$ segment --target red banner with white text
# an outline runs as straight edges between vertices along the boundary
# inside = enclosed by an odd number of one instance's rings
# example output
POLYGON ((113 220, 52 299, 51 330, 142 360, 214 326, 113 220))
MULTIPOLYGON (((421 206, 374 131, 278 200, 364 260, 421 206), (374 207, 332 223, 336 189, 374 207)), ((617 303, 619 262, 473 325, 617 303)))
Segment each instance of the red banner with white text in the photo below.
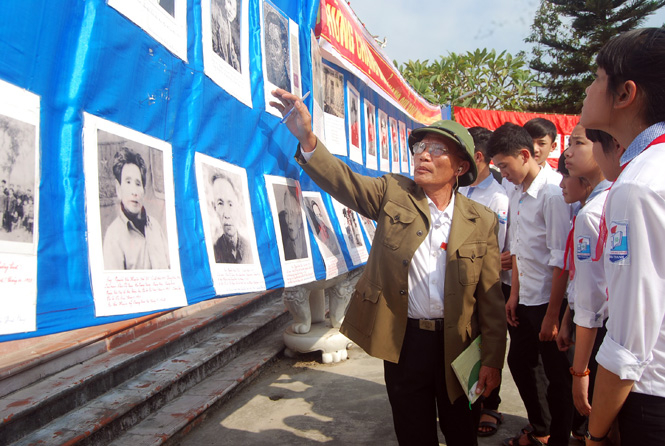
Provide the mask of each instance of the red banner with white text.
POLYGON ((579 116, 575 115, 549 114, 487 110, 459 107, 454 107, 454 117, 457 122, 468 128, 476 126, 481 126, 493 131, 504 123, 509 122, 519 125, 523 125, 528 121, 534 118, 542 118, 547 119, 554 123, 557 129, 557 150, 551 153, 548 162, 555 166, 561 153, 561 148, 565 148, 569 137, 573 129, 579 123, 579 116))
POLYGON ((377 85, 386 95, 397 103, 415 120, 425 124, 429 124, 441 119, 441 112, 440 107, 431 104, 418 95, 408 84, 390 61, 385 57, 377 46, 373 38, 358 20, 353 12, 344 0, 320 0, 319 20, 315 30, 316 36, 325 40, 332 46, 341 57, 377 85))

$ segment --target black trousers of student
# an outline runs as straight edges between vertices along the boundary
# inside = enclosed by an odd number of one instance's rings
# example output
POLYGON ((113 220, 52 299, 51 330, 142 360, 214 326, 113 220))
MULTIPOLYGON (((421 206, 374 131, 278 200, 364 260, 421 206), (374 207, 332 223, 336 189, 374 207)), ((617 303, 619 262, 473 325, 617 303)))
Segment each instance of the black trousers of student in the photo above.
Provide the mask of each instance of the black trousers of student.
MULTIPOLYGON (((547 309, 547 304, 536 306, 517 305, 518 327, 512 327, 510 332, 511 340, 508 358, 508 364, 512 375, 528 414, 529 420, 533 427, 535 436, 550 435, 548 446, 568 445, 572 424, 574 407, 572 399, 572 377, 569 372, 569 365, 566 353, 558 350, 555 341, 540 342, 539 337, 541 325, 547 309), (543 379, 539 374, 539 357, 547 379, 543 379), (542 400, 542 395, 546 395, 546 405, 542 400), (548 415, 552 417, 548 424, 548 415)), ((565 301, 561 308, 565 310, 565 301)))
POLYGON ((665 398, 656 396, 631 392, 625 402, 618 415, 618 420, 622 446, 635 446, 663 444, 663 438, 665 438, 665 398))
POLYGON ((388 396, 391 404, 396 435, 400 446, 435 446, 439 445, 437 429, 437 412, 440 427, 445 437, 447 446, 477 446, 477 428, 480 412, 478 403, 474 404, 470 410, 467 396, 462 396, 452 404, 446 390, 443 331, 427 331, 411 326, 407 327, 399 363, 384 362, 384 374, 388 396))

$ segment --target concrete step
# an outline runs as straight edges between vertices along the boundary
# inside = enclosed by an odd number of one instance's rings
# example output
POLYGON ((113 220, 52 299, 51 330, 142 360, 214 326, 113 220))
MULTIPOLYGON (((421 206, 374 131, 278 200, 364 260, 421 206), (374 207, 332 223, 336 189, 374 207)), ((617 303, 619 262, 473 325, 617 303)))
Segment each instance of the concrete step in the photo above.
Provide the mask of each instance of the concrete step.
POLYGON ((210 307, 196 314, 173 321, 118 347, 14 392, 0 399, 0 443, 33 444, 106 444, 122 431, 132 426, 230 361, 249 345, 259 342, 260 338, 289 322, 282 300, 280 292, 252 296, 233 304, 226 303, 219 308, 210 307))
POLYGON ((240 390, 252 382, 265 369, 276 360, 279 354, 284 348, 282 337, 283 332, 280 330, 266 337, 260 344, 238 357, 234 361, 184 393, 179 397, 155 412, 112 442, 110 446, 140 445, 144 446, 165 444, 183 437, 206 419, 206 415, 222 405, 230 399, 240 390))

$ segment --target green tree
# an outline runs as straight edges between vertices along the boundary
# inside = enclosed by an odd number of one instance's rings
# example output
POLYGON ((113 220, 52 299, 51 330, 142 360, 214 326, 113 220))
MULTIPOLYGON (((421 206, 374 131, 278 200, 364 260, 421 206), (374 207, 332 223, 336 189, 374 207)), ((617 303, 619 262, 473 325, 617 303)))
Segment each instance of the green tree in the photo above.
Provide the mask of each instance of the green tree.
POLYGON ((524 41, 535 44, 529 63, 530 68, 538 73, 538 79, 545 87, 538 91, 538 99, 537 110, 547 112, 580 114, 586 87, 592 82, 596 54, 607 40, 617 34, 639 27, 648 16, 665 5, 665 0, 541 0, 540 6, 535 16, 530 36, 524 41))
POLYGON ((535 99, 535 86, 540 85, 535 82, 533 73, 528 70, 524 54, 519 54, 515 57, 505 51, 498 54, 493 50, 479 49, 465 54, 450 53, 431 63, 427 60, 410 61, 398 67, 403 76, 419 94, 434 104, 443 105, 457 105, 467 107, 521 111, 528 109, 535 99))

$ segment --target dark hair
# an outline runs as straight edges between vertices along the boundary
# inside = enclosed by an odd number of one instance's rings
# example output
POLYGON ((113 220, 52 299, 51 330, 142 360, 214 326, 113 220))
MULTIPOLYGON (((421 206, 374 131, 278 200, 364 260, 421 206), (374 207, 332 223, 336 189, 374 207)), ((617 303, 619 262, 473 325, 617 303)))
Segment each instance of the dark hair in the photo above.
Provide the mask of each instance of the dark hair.
POLYGON ((146 176, 147 168, 142 156, 136 152, 126 147, 122 147, 114 156, 113 173, 118 183, 122 183, 122 170, 126 164, 134 164, 139 168, 141 176, 143 189, 145 189, 146 185, 146 176))
POLYGON ((487 159, 487 143, 493 133, 485 127, 476 126, 468 129, 469 132, 472 137, 475 146, 474 151, 482 154, 485 159, 487 159))
POLYGON ((513 123, 507 122, 495 130, 492 134, 487 143, 487 155, 491 158, 498 154, 502 155, 517 156, 521 149, 528 149, 533 158, 534 152, 533 139, 527 131, 523 127, 513 123))
POLYGON ((600 142, 604 153, 610 153, 616 148, 616 144, 612 136, 604 131, 591 129, 586 129, 586 138, 595 143, 596 142, 600 142))
POLYGON ((524 128, 526 129, 533 139, 543 138, 545 136, 550 136, 551 140, 556 141, 557 131, 555 124, 551 121, 547 119, 543 118, 533 118, 524 124, 524 128))
POLYGON ((610 39, 601 49, 596 58, 596 64, 608 74, 608 93, 614 93, 619 85, 623 82, 631 80, 639 87, 645 102, 645 107, 642 118, 646 120, 647 125, 651 125, 665 120, 665 29, 659 28, 644 28, 628 31, 610 39))
POLYGON ((569 171, 565 166, 565 149, 561 154, 558 161, 557 171, 563 175, 566 176, 570 176, 569 171))

